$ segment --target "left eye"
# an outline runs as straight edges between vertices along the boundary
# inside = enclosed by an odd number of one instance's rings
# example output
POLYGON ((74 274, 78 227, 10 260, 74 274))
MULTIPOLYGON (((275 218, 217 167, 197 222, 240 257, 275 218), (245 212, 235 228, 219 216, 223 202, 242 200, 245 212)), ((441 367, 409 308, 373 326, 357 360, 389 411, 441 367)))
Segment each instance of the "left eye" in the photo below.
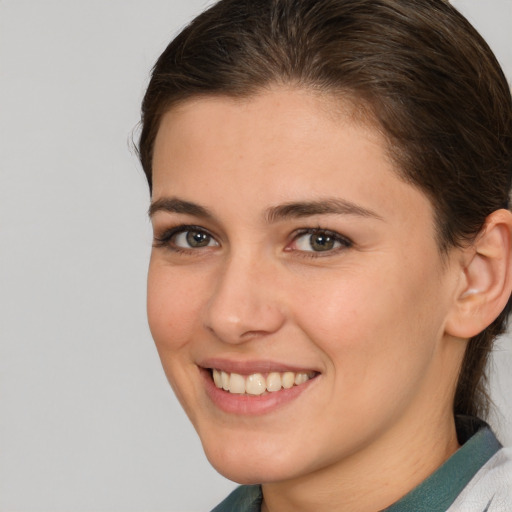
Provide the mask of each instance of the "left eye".
POLYGON ((344 247, 348 247, 352 244, 347 239, 336 233, 328 231, 324 231, 318 230, 319 231, 306 232, 296 237, 293 244, 295 250, 307 252, 325 252, 335 250, 344 247))

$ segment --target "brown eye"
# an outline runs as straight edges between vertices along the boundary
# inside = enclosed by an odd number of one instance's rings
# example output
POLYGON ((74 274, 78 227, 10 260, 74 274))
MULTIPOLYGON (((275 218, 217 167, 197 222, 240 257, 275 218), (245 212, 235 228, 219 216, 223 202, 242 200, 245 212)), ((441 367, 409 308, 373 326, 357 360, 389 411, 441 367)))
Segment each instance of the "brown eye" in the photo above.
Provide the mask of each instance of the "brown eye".
POLYGON ((336 242, 334 238, 326 234, 311 234, 310 237, 309 244, 311 248, 315 251, 325 251, 333 249, 335 246, 335 242, 336 242))
POLYGON ((204 247, 209 245, 211 237, 205 233, 196 231, 187 231, 186 234, 186 238, 187 244, 191 247, 204 247))
POLYGON ((189 229, 179 232, 175 234, 172 240, 173 245, 180 248, 189 249, 193 249, 214 246, 218 246, 218 244, 213 237, 206 232, 198 230, 189 229))

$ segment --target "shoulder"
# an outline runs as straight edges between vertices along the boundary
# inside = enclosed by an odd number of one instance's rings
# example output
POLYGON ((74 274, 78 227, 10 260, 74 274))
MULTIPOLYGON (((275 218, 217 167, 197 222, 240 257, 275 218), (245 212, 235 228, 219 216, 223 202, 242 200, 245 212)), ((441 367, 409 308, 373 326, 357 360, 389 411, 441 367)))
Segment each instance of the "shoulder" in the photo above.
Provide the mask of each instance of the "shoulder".
POLYGON ((511 510, 512 498, 512 447, 500 449, 476 474, 461 493, 449 509, 448 512, 508 512, 511 510))
POLYGON ((224 500, 210 512, 260 512, 262 498, 261 487, 258 485, 244 485, 246 486, 241 486, 236 489, 224 500))

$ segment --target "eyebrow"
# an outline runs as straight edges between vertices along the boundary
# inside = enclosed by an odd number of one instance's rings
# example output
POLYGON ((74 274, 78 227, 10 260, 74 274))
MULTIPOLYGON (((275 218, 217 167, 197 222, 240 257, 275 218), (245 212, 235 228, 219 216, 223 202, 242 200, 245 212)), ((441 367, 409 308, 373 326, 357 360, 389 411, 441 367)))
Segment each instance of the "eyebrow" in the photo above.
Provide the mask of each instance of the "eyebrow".
POLYGON ((287 203, 269 208, 266 213, 265 217, 268 223, 272 223, 292 218, 302 218, 317 215, 335 214, 340 215, 352 215, 383 220, 381 216, 375 212, 349 201, 337 198, 328 198, 316 201, 300 202, 287 203))
POLYGON ((148 213, 150 218, 158 211, 163 211, 171 213, 186 214, 192 215, 200 218, 209 219, 213 218, 212 213, 207 209, 197 204, 179 199, 170 197, 172 198, 161 198, 151 203, 148 213))
MULTIPOLYGON (((383 218, 375 212, 349 201, 337 198, 328 198, 323 200, 294 202, 286 203, 268 208, 265 213, 264 217, 267 223, 273 223, 293 218, 303 218, 318 215, 336 214, 337 215, 352 215, 383 220, 383 218)), ((151 203, 148 213, 151 218, 157 211, 163 211, 171 213, 186 214, 205 219, 213 219, 214 215, 206 208, 195 203, 172 197, 168 198, 161 198, 151 203)))

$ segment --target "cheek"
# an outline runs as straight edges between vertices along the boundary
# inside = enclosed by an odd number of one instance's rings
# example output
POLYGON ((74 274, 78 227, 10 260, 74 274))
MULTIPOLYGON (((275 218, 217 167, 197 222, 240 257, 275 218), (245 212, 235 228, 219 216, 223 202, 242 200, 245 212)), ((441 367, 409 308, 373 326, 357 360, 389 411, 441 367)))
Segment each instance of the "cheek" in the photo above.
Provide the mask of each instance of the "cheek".
POLYGON ((194 329, 197 328, 201 305, 199 288, 196 283, 187 278, 183 273, 152 261, 150 265, 148 274, 147 309, 149 326, 159 352, 162 358, 165 352, 177 352, 186 345, 194 329))
POLYGON ((365 265, 364 270, 342 273, 336 278, 332 276, 324 281, 299 291, 309 299, 297 305, 295 316, 302 329, 328 358, 328 363, 336 375, 337 382, 343 380, 342 392, 346 391, 351 396, 353 392, 371 395, 378 386, 387 387, 391 393, 398 379, 413 381, 429 363, 436 344, 442 334, 443 308, 436 285, 435 269, 428 275, 422 275, 416 266, 403 265, 403 259, 390 259, 390 265, 365 265))
POLYGON ((191 342, 199 324, 200 301, 197 287, 186 278, 183 272, 151 261, 148 274, 147 309, 149 326, 164 370, 168 380, 175 394, 191 421, 195 424, 195 409, 191 404, 197 403, 196 387, 189 385, 191 373, 195 374, 197 369, 190 356, 191 342))

